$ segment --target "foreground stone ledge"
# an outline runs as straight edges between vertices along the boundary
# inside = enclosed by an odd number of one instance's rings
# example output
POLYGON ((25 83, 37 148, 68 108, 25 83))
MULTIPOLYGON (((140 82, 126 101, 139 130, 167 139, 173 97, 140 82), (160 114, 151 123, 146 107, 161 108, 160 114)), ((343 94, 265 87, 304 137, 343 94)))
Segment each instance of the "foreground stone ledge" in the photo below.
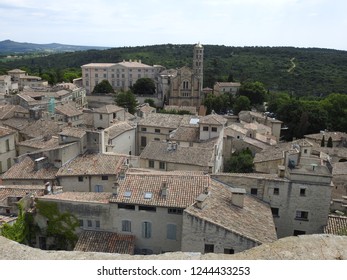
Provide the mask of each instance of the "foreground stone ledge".
POLYGON ((278 240, 272 243, 262 245, 254 248, 234 255, 214 254, 206 254, 183 252, 167 253, 159 255, 150 255, 146 256, 140 255, 133 256, 129 255, 68 251, 45 251, 25 246, 0 236, 0 260, 230 260, 324 260, 347 260, 347 236, 323 235, 304 235, 297 237, 289 237, 278 240))

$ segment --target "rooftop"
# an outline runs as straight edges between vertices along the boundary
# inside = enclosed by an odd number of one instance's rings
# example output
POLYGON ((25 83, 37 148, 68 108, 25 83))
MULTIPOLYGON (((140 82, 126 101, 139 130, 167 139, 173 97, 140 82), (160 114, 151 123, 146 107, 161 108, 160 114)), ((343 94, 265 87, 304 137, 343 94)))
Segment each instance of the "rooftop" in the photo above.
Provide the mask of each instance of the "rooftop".
POLYGON ((120 107, 116 105, 109 104, 98 108, 94 108, 93 111, 94 112, 104 114, 102 113, 110 114, 115 112, 124 111, 124 108, 122 107, 120 107))
POLYGON ((324 233, 326 234, 345 235, 346 235, 347 231, 347 218, 346 216, 342 216, 330 215, 329 214, 327 224, 324 228, 324 233))
POLYGON ((347 162, 336 162, 338 163, 334 163, 333 166, 332 174, 335 175, 347 175, 347 162))
POLYGON ((122 203, 153 206, 164 207, 186 208, 194 202, 196 197, 203 193, 210 183, 210 176, 196 173, 186 172, 175 173, 171 172, 166 173, 160 172, 153 172, 147 173, 141 172, 139 173, 127 173, 125 179, 119 182, 119 188, 116 196, 110 200, 110 202, 117 203, 122 203), (163 195, 163 185, 167 190, 165 195, 163 195))
POLYGON ((131 61, 123 61, 116 64, 129 68, 152 68, 152 66, 145 64, 141 63, 141 61, 139 61, 133 60, 135 61, 129 60, 131 61))
POLYGON ((227 119, 226 119, 222 116, 215 114, 212 114, 205 116, 201 118, 200 119, 199 123, 202 124, 220 125, 224 125, 223 126, 227 123, 227 119))
POLYGON ((110 139, 112 139, 120 135, 125 132, 136 128, 132 126, 128 123, 123 121, 118 121, 111 126, 105 129, 105 133, 108 133, 110 139))
POLYGON ((58 169, 49 164, 48 164, 44 167, 37 170, 34 169, 35 163, 33 159, 32 159, 28 156, 27 156, 20 162, 15 164, 7 171, 2 175, 2 179, 5 180, 14 180, 18 179, 27 180, 33 180, 37 179, 46 180, 54 180, 58 169))
POLYGON ((69 162, 59 169, 56 176, 67 176, 90 175, 116 175, 119 171, 123 163, 125 158, 124 156, 104 154, 87 154, 85 155, 79 156, 69 162))
POLYGON ((44 195, 45 187, 44 185, 0 185, 0 201, 8 197, 23 197, 29 193, 35 193, 39 196, 43 196, 44 195))
POLYGON ((216 85, 219 85, 221 87, 240 87, 241 85, 241 83, 237 82, 216 82, 216 85))
POLYGON ((29 147, 37 149, 48 149, 53 148, 59 146, 59 141, 58 137, 47 137, 49 138, 42 136, 35 138, 20 142, 16 145, 21 146, 29 147))
POLYGON ((151 113, 153 114, 149 114, 146 118, 141 119, 138 124, 140 126, 147 126, 158 127, 173 128, 173 129, 177 128, 180 124, 183 118, 183 116, 181 115, 169 114, 155 113, 151 113))
POLYGON ((41 199, 45 200, 64 201, 72 201, 90 203, 101 203, 105 204, 109 203, 109 199, 112 197, 112 193, 102 192, 62 192, 52 195, 46 195, 40 198, 41 199))
POLYGON ((131 235, 119 234, 114 232, 94 231, 83 231, 80 236, 75 246, 74 251, 93 252, 98 252, 118 254, 128 254, 133 255, 135 247, 135 236, 131 235))
POLYGON ((0 137, 2 137, 10 135, 15 133, 15 131, 11 129, 0 126, 0 137))
POLYGON ((44 135, 56 135, 60 132, 61 132, 62 128, 66 126, 66 124, 65 123, 61 123, 49 120, 40 119, 32 123, 31 123, 26 127, 20 131, 20 133, 26 135, 30 138, 35 138, 44 135))
POLYGON ((179 127, 170 133, 170 139, 177 141, 190 142, 198 142, 199 140, 199 127, 191 127, 181 126, 179 127))
POLYGON ((85 134, 86 136, 86 131, 82 129, 74 127, 64 127, 60 133, 59 134, 59 135, 64 136, 70 136, 76 138, 82 138, 85 134))
POLYGON ((69 117, 78 116, 83 114, 84 113, 80 110, 79 110, 74 106, 68 103, 64 104, 56 105, 55 108, 56 113, 68 116, 69 117))
POLYGON ((324 135, 325 140, 326 142, 329 138, 330 136, 332 139, 332 141, 340 141, 343 139, 347 139, 347 133, 341 132, 328 132, 324 131, 324 132, 313 134, 304 135, 305 138, 312 139, 316 141, 321 141, 324 135))
POLYGON ((186 209, 185 212, 196 217, 235 233, 239 235, 252 240, 260 244, 272 242, 278 239, 276 233, 270 206, 249 195, 244 195, 244 206, 240 207, 232 204, 232 194, 231 189, 223 185, 213 181, 206 199, 205 199, 203 208, 201 209, 193 205, 186 209))
POLYGON ((21 106, 19 105, 13 105, 8 104, 4 105, 0 105, 0 120, 6 120, 14 117, 16 112, 25 113, 29 113, 29 111, 21 106))
POLYGON ((142 159, 157 160, 166 162, 175 163, 206 167, 213 165, 212 160, 214 149, 209 148, 195 147, 183 147, 179 145, 174 149, 168 150, 168 143, 164 142, 156 141, 150 141, 140 155, 141 160, 142 159))
POLYGON ((106 68, 111 67, 115 65, 115 63, 91 63, 83 65, 80 67, 85 68, 101 68, 105 67, 106 68))
POLYGON ((29 119, 23 118, 11 118, 1 122, 3 125, 7 126, 16 130, 21 130, 28 126, 29 124, 29 119))

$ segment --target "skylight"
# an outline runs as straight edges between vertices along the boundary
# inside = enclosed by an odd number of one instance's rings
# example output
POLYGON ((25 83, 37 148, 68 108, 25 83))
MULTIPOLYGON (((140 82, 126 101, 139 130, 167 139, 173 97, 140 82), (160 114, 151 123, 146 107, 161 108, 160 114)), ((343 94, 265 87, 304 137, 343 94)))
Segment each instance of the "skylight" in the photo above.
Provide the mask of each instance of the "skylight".
POLYGON ((144 197, 146 199, 151 199, 152 197, 152 192, 145 192, 144 197))
POLYGON ((124 193, 124 197, 131 197, 131 193, 133 192, 130 191, 125 191, 124 193))

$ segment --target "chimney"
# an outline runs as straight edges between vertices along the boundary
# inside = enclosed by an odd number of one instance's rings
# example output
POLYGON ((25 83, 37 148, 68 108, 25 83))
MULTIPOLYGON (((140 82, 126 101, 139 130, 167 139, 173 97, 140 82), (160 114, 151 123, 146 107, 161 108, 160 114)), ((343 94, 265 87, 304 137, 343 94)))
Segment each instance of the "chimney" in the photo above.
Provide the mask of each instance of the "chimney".
POLYGON ((47 159, 46 157, 41 157, 34 160, 34 170, 37 171, 41 169, 44 165, 46 163, 47 159))
POLYGON ((167 181, 165 180, 162 181, 161 190, 161 196, 165 198, 166 198, 166 197, 168 194, 168 190, 167 181))
POLYGON ((117 182, 115 182, 113 188, 112 186, 113 194, 112 192, 113 196, 117 196, 119 191, 119 183, 117 182))
POLYGON ((167 151, 171 151, 172 149, 172 143, 170 140, 167 145, 167 151))
POLYGON ((231 190, 232 194, 231 199, 232 204, 238 207, 239 207, 243 208, 244 204, 244 197, 246 193, 246 190, 241 188, 232 188, 231 190))
POLYGON ((197 208, 202 209, 203 209, 206 199, 208 195, 206 194, 200 194, 196 199, 196 204, 195 204, 197 208))

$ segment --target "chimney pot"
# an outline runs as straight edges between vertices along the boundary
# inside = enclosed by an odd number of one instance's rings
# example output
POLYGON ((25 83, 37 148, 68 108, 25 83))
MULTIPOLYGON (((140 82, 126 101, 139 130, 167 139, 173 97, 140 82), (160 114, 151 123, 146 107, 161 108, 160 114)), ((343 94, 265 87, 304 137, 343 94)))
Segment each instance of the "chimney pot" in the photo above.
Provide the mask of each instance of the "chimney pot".
POLYGON ((244 197, 246 193, 246 190, 241 188, 234 188, 230 191, 232 192, 231 201, 233 205, 243 208, 244 204, 244 197))

